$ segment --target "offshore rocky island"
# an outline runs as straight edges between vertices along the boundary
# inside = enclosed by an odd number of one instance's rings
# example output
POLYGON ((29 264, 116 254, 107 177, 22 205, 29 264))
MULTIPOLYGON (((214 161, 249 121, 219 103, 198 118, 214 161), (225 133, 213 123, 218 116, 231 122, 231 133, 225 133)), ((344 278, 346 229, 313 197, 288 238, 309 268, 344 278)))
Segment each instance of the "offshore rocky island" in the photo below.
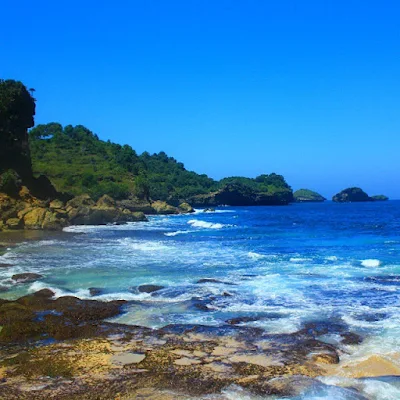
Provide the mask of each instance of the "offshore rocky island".
MULTIPOLYGON (((173 399, 204 398, 221 399, 257 396, 282 396, 297 398, 305 393, 332 393, 333 398, 365 400, 371 386, 398 384, 394 377, 400 374, 395 351, 391 357, 367 353, 366 358, 352 359, 349 355, 370 339, 365 325, 379 323, 392 316, 390 309, 377 313, 383 304, 374 287, 387 288, 396 285, 396 275, 373 275, 381 261, 373 259, 358 260, 357 248, 350 263, 345 266, 349 279, 335 276, 339 256, 332 255, 330 246, 323 247, 318 259, 300 256, 293 249, 300 239, 303 216, 298 208, 292 214, 279 206, 273 215, 244 208, 237 212, 230 207, 205 214, 204 220, 195 219, 195 207, 286 205, 296 202, 319 202, 325 200, 319 193, 303 190, 295 194, 282 176, 275 174, 261 175, 256 178, 232 177, 218 181, 186 170, 183 165, 164 153, 139 155, 130 147, 102 141, 86 128, 53 123, 34 127, 35 101, 22 82, 0 80, 0 231, 0 270, 3 274, 0 288, 0 399, 173 399), (57 231, 36 244, 26 242, 19 253, 7 231, 42 231, 57 231), (346 295, 342 297, 326 286, 327 279, 335 279, 334 287, 346 287, 346 295), (281 250, 281 255, 266 253, 263 240, 281 250), (250 230, 250 249, 241 245, 250 230), (361 268, 370 268, 371 274, 360 278, 361 268), (362 312, 355 308, 360 297, 364 300, 362 312), (331 306, 339 296, 343 303, 336 308, 331 306), (330 378, 343 379, 337 387, 330 378), (272 224, 260 224, 264 219, 272 224), (382 381, 381 375, 391 375, 382 381)), ((337 201, 356 202, 366 198, 357 189, 340 194, 337 201)), ((330 222, 332 239, 337 242, 336 220, 330 222)), ((310 226, 318 226, 319 217, 309 213, 310 226)), ((388 297, 389 304, 394 304, 394 297, 388 297)))

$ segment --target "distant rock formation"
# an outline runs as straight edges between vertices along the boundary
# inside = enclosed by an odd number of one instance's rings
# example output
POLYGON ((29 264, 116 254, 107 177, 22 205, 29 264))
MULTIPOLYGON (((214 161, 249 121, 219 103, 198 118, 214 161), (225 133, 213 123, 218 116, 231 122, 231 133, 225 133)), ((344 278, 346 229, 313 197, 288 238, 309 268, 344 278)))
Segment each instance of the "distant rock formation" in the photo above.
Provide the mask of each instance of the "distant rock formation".
POLYGON ((318 193, 308 189, 299 189, 293 193, 294 201, 297 202, 323 202, 327 199, 318 193))
POLYGON ((375 195, 371 197, 372 201, 386 201, 390 199, 387 196, 383 195, 375 195))
POLYGON ((365 192, 360 188, 356 187, 352 187, 344 190, 333 196, 332 200, 335 202, 355 202, 384 201, 388 200, 388 197, 381 195, 373 196, 371 197, 365 192))

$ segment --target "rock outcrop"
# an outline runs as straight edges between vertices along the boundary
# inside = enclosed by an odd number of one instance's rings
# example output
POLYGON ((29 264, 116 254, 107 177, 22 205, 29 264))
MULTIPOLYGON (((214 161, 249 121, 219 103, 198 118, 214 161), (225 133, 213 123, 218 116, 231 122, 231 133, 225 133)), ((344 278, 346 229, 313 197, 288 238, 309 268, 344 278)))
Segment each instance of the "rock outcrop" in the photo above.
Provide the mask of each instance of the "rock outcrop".
POLYGON ((299 189, 293 193, 294 201, 297 202, 323 202, 327 199, 318 193, 308 189, 299 189))
POLYGON ((99 225, 143 221, 148 221, 142 209, 149 214, 177 214, 194 212, 193 208, 188 203, 182 203, 178 208, 161 201, 157 201, 147 205, 143 203, 139 204, 132 201, 116 201, 108 195, 104 195, 96 202, 87 194, 75 197, 66 202, 61 199, 52 199, 42 200, 33 196, 27 187, 21 186, 16 188, 18 194, 13 197, 4 193, 0 193, 0 230, 14 230, 18 229, 35 230, 61 230, 68 225, 99 225))
POLYGON ((87 195, 78 196, 65 203, 61 199, 47 200, 41 200, 31 195, 30 191, 24 186, 19 188, 19 193, 16 197, 12 197, 4 193, 0 193, 0 230, 13 230, 17 229, 36 230, 60 230, 69 225, 100 225, 112 223, 120 223, 140 221, 148 221, 143 212, 132 211, 126 208, 119 206, 111 197, 106 195, 102 197, 96 202, 87 195))

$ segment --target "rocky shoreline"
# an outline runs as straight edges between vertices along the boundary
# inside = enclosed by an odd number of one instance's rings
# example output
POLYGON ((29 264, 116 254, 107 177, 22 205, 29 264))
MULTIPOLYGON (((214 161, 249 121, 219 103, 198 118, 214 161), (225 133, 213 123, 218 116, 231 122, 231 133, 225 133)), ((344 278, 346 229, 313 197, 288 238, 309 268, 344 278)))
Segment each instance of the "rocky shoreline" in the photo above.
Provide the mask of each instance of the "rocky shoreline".
MULTIPOLYGON (((260 328, 244 326, 240 318, 228 321, 223 326, 215 327, 196 325, 169 325, 161 329, 156 329, 112 323, 107 320, 124 312, 124 307, 135 305, 125 301, 104 302, 93 300, 84 300, 71 296, 54 299, 54 293, 47 288, 12 301, 0 299, 0 399, 126 399, 141 398, 152 399, 193 398, 213 394, 217 396, 225 390, 235 387, 255 395, 273 395, 288 396, 295 395, 316 385, 324 385, 316 377, 338 373, 341 356, 347 352, 347 346, 356 346, 364 339, 349 330, 344 324, 318 321, 307 324, 299 331, 291 334, 270 335, 260 328), (321 340, 326 334, 337 335, 341 339, 335 346, 321 340)), ((348 377, 361 377, 357 366, 346 371, 348 377)), ((354 387, 345 390, 352 390, 356 399, 365 399, 354 387)))
POLYGON ((18 194, 12 195, 5 193, 0 193, 0 231, 31 230, 38 230, 57 231, 71 225, 93 225, 120 224, 129 222, 148 221, 145 214, 159 214, 168 215, 194 212, 193 208, 187 203, 180 203, 178 208, 161 201, 140 201, 136 199, 117 201, 105 194, 96 202, 88 195, 78 196, 67 201, 63 201, 59 198, 43 200, 33 196, 26 186, 18 186, 18 194))

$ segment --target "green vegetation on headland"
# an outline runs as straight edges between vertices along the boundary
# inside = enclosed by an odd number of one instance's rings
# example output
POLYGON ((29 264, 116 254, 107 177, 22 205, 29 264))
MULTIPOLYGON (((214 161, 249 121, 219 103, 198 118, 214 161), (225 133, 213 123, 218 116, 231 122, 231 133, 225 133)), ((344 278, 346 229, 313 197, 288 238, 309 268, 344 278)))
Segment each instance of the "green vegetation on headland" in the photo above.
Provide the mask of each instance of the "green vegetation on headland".
POLYGON ((206 193, 217 186, 216 182, 205 175, 200 175, 185 169, 183 164, 168 156, 163 152, 151 155, 145 152, 139 156, 129 144, 123 146, 107 141, 102 141, 90 130, 80 125, 63 127, 56 122, 44 125, 38 125, 29 132, 29 139, 34 173, 47 175, 58 190, 76 195, 89 193, 95 200, 105 194, 109 195, 118 200, 132 196, 142 199, 150 199, 175 202, 200 193, 206 193))
POLYGON ((333 196, 332 200, 335 202, 361 202, 380 201, 384 201, 388 200, 388 197, 381 195, 373 196, 371 197, 365 192, 360 188, 356 187, 351 187, 353 188, 348 188, 344 190, 333 196))
POLYGON ((175 206, 186 200, 196 205, 226 205, 287 204, 292 201, 292 190, 282 176, 276 174, 262 175, 254 179, 241 177, 225 178, 218 182, 206 176, 186 170, 183 164, 168 156, 163 152, 151 155, 146 152, 139 155, 128 145, 122 146, 114 143, 102 141, 94 134, 83 126, 68 126, 63 128, 60 124, 53 123, 45 125, 40 125, 31 130, 29 134, 34 173, 47 175, 59 191, 67 192, 76 195, 88 193, 95 199, 105 194, 109 195, 118 200, 134 196, 140 199, 164 200, 175 206))
POLYGON ((326 198, 314 191, 307 189, 299 189, 293 193, 293 195, 295 202, 322 202, 326 200, 326 198))

